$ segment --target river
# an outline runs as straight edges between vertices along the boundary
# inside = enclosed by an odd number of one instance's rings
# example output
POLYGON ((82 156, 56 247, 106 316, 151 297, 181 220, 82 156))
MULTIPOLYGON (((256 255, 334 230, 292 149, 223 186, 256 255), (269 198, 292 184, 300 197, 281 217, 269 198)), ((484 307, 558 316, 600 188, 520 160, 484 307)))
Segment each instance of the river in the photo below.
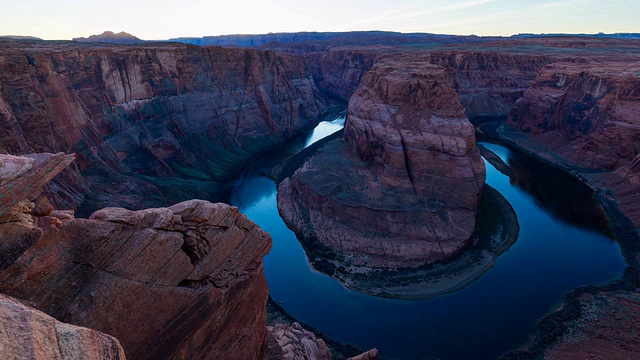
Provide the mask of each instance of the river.
POLYGON ((500 145, 482 143, 511 166, 514 171, 511 179, 499 172, 487 161, 487 183, 501 193, 512 205, 518 217, 520 232, 518 239, 510 249, 499 257, 495 265, 474 282, 458 291, 426 300, 414 301, 379 298, 351 291, 333 279, 312 269, 296 237, 286 226, 278 214, 275 183, 267 176, 272 166, 284 156, 340 129, 344 123, 344 117, 330 122, 322 122, 310 135, 278 153, 266 156, 255 163, 236 180, 228 201, 273 236, 273 250, 264 258, 266 276, 272 298, 297 319, 314 327, 336 340, 354 344, 364 349, 376 347, 382 356, 389 359, 421 359, 429 357, 448 359, 492 359, 527 342, 537 331, 536 321, 560 305, 567 291, 583 285, 604 283, 621 277, 625 266, 618 244, 602 231, 596 231, 593 219, 599 217, 597 206, 584 205, 584 191, 554 191, 554 184, 562 184, 570 190, 580 186, 565 174, 548 168, 534 160, 500 145), (576 215, 571 204, 578 204, 580 208, 576 215))

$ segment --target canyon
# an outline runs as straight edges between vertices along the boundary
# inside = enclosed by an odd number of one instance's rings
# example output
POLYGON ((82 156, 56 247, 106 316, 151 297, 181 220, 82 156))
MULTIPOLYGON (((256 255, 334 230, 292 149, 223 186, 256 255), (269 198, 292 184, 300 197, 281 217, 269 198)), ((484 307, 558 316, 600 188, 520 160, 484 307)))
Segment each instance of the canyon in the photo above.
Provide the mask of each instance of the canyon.
MULTIPOLYGON (((345 254, 356 253, 351 264, 392 268, 424 265, 460 254, 476 229, 476 217, 484 186, 484 168, 469 118, 508 118, 494 127, 477 125, 482 133, 574 174, 594 189, 629 266, 622 279, 609 284, 572 291, 564 307, 541 321, 542 333, 527 347, 508 354, 504 358, 622 356, 637 351, 635 337, 619 335, 623 326, 630 335, 640 331, 631 314, 637 305, 640 211, 638 204, 640 124, 638 41, 600 38, 436 39, 439 44, 415 46, 415 38, 390 41, 383 32, 374 40, 355 34, 347 41, 301 37, 295 44, 259 42, 260 49, 205 47, 172 43, 148 43, 126 46, 0 39, 0 150, 7 155, 0 155, 0 286, 3 322, 11 312, 46 318, 49 339, 71 336, 90 353, 108 354, 103 358, 223 358, 330 357, 322 339, 299 325, 267 325, 266 305, 269 294, 262 260, 271 247, 271 237, 234 208, 218 202, 232 178, 251 161, 306 132, 327 115, 348 104, 345 133, 323 143, 281 182, 278 194, 283 218, 305 236, 324 240, 322 244, 345 254), (414 240, 426 234, 441 244, 414 240), (390 242, 401 242, 401 235, 411 239, 408 247, 390 242)), ((49 349, 46 345, 34 345, 33 353, 49 349)), ((377 351, 371 351, 360 358, 377 358, 377 351)), ((64 354, 64 347, 50 349, 64 354)))
POLYGON ((2 41, 0 45, 0 150, 10 154, 75 152, 77 161, 47 188, 46 195, 57 208, 76 209, 84 217, 105 206, 118 206, 136 209, 167 205, 194 198, 216 199, 224 189, 226 182, 253 158, 312 128, 330 106, 319 93, 301 58, 265 51, 197 47, 179 44, 143 45, 139 47, 118 47, 40 44, 2 41))
POLYGON ((285 222, 304 238, 316 241, 345 257, 352 258, 355 264, 391 268, 416 267, 457 254, 467 243, 474 229, 476 212, 485 177, 485 168, 475 143, 474 130, 464 115, 464 111, 442 68, 407 59, 379 62, 365 75, 360 87, 350 99, 343 139, 334 140, 323 147, 278 187, 279 210, 285 222))

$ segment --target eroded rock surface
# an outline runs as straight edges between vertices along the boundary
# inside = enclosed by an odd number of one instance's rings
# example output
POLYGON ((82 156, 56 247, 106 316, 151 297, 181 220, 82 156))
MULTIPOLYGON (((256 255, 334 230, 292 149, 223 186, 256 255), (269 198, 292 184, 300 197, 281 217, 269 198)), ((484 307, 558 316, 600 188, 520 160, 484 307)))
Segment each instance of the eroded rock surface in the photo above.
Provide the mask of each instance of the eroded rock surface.
MULTIPOLYGON (((515 103, 532 84, 542 67, 558 59, 548 55, 528 55, 505 52, 461 50, 457 51, 427 51, 420 56, 423 62, 445 67, 451 87, 458 93, 461 102, 469 116, 486 116, 507 115, 515 103)), ((358 88, 365 74, 376 63, 397 55, 387 53, 403 49, 365 48, 341 49, 305 54, 318 87, 322 90, 347 102, 358 88)))
POLYGON ((640 170, 640 79, 640 63, 627 61, 556 63, 548 66, 540 73, 535 83, 516 104, 506 123, 526 134, 526 141, 534 145, 530 149, 555 162, 561 162, 586 174, 592 185, 612 192, 621 209, 636 225, 640 226, 640 170))
POLYGON ((346 256, 356 263, 377 267, 414 267, 456 254, 464 247, 474 229, 476 209, 485 178, 485 167, 475 143, 474 129, 465 116, 464 111, 442 68, 407 59, 380 62, 366 75, 359 89, 350 101, 343 139, 331 141, 323 147, 289 178, 280 183, 278 194, 279 209, 286 223, 305 238, 316 240, 321 244, 346 256))
POLYGON ((135 212, 119 208, 107 208, 94 213, 90 219, 75 219, 69 214, 54 212, 49 216, 36 216, 22 221, 22 226, 38 235, 32 245, 0 273, 0 291, 15 297, 33 302, 37 308, 62 321, 88 327, 113 335, 119 339, 128 357, 137 359, 174 358, 205 358, 209 356, 228 359, 262 358, 265 354, 267 285, 263 274, 262 257, 270 250, 270 237, 234 208, 227 205, 194 200, 177 204, 169 208, 149 209, 135 212))
POLYGON ((33 200, 40 194, 42 190, 52 179, 73 162, 74 156, 61 153, 55 154, 48 154, 30 154, 23 156, 16 156, 0 154, 0 217, 11 207, 24 199, 33 200))
POLYGON ((94 330, 63 323, 44 313, 28 306, 6 295, 0 294, 0 358, 7 360, 29 359, 34 360, 45 360, 60 359, 64 360, 83 359, 110 360, 125 360, 124 351, 116 338, 94 330))
POLYGON ((330 350, 322 339, 318 338, 312 332, 305 330, 299 323, 295 322, 290 326, 286 324, 277 324, 273 326, 268 326, 269 352, 269 358, 281 360, 331 360, 332 356, 330 350))
POLYGON ((216 199, 225 182, 253 158, 310 129, 328 109, 302 59, 294 55, 279 55, 266 51, 199 47, 179 44, 160 44, 133 46, 0 42, 0 150, 13 154, 51 152, 75 153, 77 161, 50 185, 50 197, 57 208, 82 208, 84 216, 105 206, 120 206, 135 209, 167 205, 192 198, 216 199))
MULTIPOLYGON (((29 200, 1 203, 0 236, 0 292, 33 303, 36 308, 61 321, 97 330, 114 336, 119 339, 128 357, 138 359, 174 358, 183 359, 215 357, 229 359, 260 359, 266 357, 266 304, 269 295, 261 261, 271 247, 271 237, 230 205, 196 200, 186 201, 170 207, 132 211, 120 208, 107 208, 97 211, 88 219, 74 219, 73 212, 40 208, 29 200)), ((0 183, 9 190, 3 197, 10 199, 22 196, 28 200, 37 197, 45 180, 53 177, 73 160, 73 156, 41 154, 28 157, 0 156, 0 183)))

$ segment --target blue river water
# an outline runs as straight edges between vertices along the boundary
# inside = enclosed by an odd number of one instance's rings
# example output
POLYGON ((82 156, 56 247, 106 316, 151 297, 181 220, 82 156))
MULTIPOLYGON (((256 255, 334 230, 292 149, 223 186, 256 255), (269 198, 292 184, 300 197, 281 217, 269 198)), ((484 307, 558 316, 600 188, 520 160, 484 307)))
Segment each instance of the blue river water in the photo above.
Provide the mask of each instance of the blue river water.
MULTIPOLYGON (((266 176, 277 159, 277 155, 256 162, 237 179, 229 201, 273 236, 273 249, 265 258, 265 271, 271 296, 295 318, 314 327, 338 341, 354 344, 364 349, 376 347, 386 359, 421 359, 429 357, 447 359, 491 359, 524 344, 534 336, 537 330, 536 321, 560 305, 567 291, 583 285, 604 283, 621 277, 625 266, 618 244, 606 235, 557 216, 522 186, 501 173, 487 162, 487 183, 499 191, 512 205, 517 215, 520 227, 519 238, 509 250, 500 256, 496 264, 476 281, 458 291, 426 300, 414 301, 379 298, 351 291, 333 279, 312 269, 294 233, 288 229, 278 214, 275 183, 266 176)), ((299 148, 340 129, 344 123, 344 118, 321 123, 299 148)), ((500 145, 485 143, 487 147, 508 163, 515 161, 512 151, 500 145)), ((571 203, 573 199, 556 199, 561 204, 571 203)))

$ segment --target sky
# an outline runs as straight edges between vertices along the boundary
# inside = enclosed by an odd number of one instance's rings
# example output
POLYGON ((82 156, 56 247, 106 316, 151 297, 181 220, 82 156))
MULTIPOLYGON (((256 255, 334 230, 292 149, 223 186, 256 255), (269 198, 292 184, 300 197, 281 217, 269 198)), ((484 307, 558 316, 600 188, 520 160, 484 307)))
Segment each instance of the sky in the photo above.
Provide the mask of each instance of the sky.
POLYGON ((640 32, 640 0, 373 0, 232 0, 226 1, 204 0, 114 0, 104 1, 82 0, 0 0, 0 35, 23 35, 34 36, 49 40, 85 37, 108 30, 116 32, 125 31, 145 40, 158 40, 179 37, 197 37, 228 34, 259 34, 272 32, 376 30, 466 35, 509 35, 521 33, 593 33, 640 32))

